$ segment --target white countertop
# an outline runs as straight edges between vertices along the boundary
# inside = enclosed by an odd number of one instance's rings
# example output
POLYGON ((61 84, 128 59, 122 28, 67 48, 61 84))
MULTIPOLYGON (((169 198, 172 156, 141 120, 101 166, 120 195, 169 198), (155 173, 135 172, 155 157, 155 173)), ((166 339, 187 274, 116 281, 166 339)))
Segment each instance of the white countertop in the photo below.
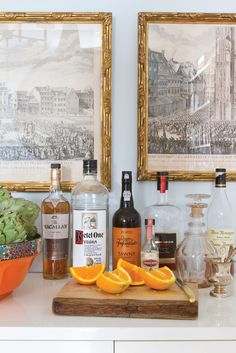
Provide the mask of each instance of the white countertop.
MULTIPOLYGON (((199 307, 199 318, 196 320, 168 320, 146 319, 120 318, 83 317, 73 316, 59 316, 52 313, 52 299, 67 280, 57 281, 52 281, 44 280, 41 274, 36 274, 30 273, 21 286, 11 295, 0 301, 0 340, 236 340, 236 300, 235 295, 228 298, 221 299, 210 297, 209 293, 209 289, 200 290, 199 307)), ((234 286, 234 292, 236 292, 236 280, 234 286)))

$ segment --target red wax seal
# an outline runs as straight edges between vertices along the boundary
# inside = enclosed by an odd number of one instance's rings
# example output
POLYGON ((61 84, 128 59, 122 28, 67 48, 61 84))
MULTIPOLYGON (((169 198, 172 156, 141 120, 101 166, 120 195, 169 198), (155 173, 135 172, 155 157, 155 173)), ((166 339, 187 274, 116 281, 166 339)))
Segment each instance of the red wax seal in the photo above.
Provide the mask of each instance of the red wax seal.
POLYGON ((160 176, 160 193, 165 193, 166 191, 166 176, 160 176))

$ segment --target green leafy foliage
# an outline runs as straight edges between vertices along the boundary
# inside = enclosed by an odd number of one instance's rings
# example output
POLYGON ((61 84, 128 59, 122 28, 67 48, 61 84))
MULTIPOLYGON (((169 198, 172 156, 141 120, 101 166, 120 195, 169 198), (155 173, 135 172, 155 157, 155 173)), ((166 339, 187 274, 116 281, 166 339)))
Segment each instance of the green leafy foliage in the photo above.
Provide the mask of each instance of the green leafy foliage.
POLYGON ((22 198, 16 198, 12 197, 11 193, 4 188, 0 187, 0 244, 4 244, 15 243, 20 242, 26 240, 31 240, 37 237, 37 229, 35 225, 35 222, 39 214, 40 209, 38 205, 30 201, 26 200, 22 198))

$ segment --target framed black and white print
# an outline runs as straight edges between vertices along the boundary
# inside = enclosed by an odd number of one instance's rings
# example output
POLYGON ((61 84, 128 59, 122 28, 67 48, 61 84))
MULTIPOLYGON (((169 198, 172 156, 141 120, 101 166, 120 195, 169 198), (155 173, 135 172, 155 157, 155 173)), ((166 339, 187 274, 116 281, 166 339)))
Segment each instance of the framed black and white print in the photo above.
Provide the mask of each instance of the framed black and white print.
POLYGON ((62 163, 63 173, 63 190, 70 190, 74 183, 82 179, 82 160, 88 158, 98 159, 99 177, 109 189, 111 185, 111 50, 112 18, 111 13, 0 13, 0 184, 17 191, 42 191, 48 189, 50 163, 54 161, 62 163))
POLYGON ((154 180, 157 171, 168 171, 171 179, 176 180, 209 180, 214 178, 214 170, 218 167, 226 168, 228 179, 235 180, 236 176, 236 14, 170 13, 140 13, 138 24, 138 160, 138 180, 154 180))

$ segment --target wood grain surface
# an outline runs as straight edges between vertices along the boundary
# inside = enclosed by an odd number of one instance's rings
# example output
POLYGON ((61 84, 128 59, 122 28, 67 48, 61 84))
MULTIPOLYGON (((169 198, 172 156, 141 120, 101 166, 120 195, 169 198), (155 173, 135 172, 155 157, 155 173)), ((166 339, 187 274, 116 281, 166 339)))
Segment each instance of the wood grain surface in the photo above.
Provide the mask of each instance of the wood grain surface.
POLYGON ((198 315, 198 289, 196 285, 192 284, 190 285, 195 293, 197 299, 195 303, 191 304, 182 290, 175 284, 170 289, 163 291, 159 291, 153 290, 145 286, 134 287, 130 287, 124 292, 120 294, 109 294, 102 291, 95 285, 88 286, 78 284, 72 278, 59 292, 53 299, 52 309, 55 314, 67 315, 88 316, 117 317, 148 318, 179 319, 196 319, 198 315))

